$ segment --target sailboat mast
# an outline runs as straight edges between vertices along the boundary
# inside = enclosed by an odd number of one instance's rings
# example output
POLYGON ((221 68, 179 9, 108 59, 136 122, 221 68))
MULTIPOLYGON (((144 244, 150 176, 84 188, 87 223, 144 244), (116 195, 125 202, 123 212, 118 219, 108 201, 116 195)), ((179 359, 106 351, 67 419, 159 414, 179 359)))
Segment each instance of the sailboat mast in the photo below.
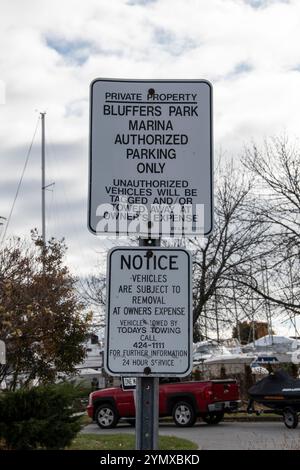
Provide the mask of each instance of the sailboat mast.
POLYGON ((46 191, 45 182, 45 117, 46 113, 44 112, 40 112, 41 118, 41 158, 42 184, 41 188, 42 192, 42 240, 45 246, 46 240, 46 230, 45 209, 45 189, 46 191))

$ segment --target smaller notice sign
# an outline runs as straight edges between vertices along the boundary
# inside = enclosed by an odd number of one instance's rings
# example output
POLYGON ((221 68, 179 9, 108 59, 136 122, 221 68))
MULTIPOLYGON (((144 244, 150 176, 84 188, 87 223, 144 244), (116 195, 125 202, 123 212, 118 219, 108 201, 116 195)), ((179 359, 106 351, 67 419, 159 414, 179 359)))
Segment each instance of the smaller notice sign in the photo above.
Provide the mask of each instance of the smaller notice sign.
POLYGON ((189 252, 183 249, 179 249, 151 247, 139 248, 113 248, 108 255, 108 290, 106 336, 105 369, 110 375, 143 376, 185 376, 190 373, 192 365, 192 352, 191 277, 191 257, 189 252))

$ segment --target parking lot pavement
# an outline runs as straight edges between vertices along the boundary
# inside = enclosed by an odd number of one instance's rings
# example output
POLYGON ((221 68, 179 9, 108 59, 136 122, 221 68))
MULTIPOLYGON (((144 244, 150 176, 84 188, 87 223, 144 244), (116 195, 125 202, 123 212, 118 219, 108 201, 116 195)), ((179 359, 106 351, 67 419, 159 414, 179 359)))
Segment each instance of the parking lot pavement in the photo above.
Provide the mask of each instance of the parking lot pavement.
MULTIPOLYGON (((159 435, 171 435, 187 439, 197 443, 200 449, 207 450, 251 450, 260 449, 265 450, 283 449, 300 450, 300 427, 296 429, 292 430, 287 429, 282 422, 224 422, 214 426, 209 426, 204 423, 198 423, 194 426, 189 428, 179 428, 172 424, 160 423, 159 435)), ((106 430, 101 429, 95 424, 90 424, 83 429, 83 433, 109 434, 122 433, 135 433, 134 428, 124 423, 119 425, 115 428, 106 430)))

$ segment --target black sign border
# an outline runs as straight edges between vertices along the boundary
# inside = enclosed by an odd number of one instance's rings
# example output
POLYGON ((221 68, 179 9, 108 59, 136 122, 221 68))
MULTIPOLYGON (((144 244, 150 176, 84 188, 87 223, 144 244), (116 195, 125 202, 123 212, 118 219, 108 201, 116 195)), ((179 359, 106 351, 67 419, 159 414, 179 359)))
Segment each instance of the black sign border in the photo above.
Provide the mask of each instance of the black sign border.
MULTIPOLYGON (((96 78, 91 82, 90 87, 89 136, 89 173, 88 204, 88 217, 87 224, 90 232, 95 235, 102 236, 111 235, 113 234, 118 236, 120 232, 114 231, 101 232, 99 233, 91 226, 91 206, 92 184, 92 127, 93 105, 93 88, 96 83, 100 81, 102 82, 143 83, 204 83, 208 85, 210 91, 209 95, 210 99, 210 107, 209 111, 210 115, 210 185, 211 189, 210 198, 210 219, 211 225, 209 230, 202 235, 207 236, 212 233, 214 225, 214 198, 213 169, 213 85, 207 80, 203 79, 193 80, 179 80, 155 79, 151 80, 147 79, 114 79, 96 78)), ((197 233, 190 233, 186 236, 197 236, 197 233)), ((166 234, 160 232, 160 233, 156 235, 160 237, 166 234)))
POLYGON ((188 375, 192 368, 191 355, 192 350, 191 325, 192 321, 191 289, 192 288, 191 281, 191 254, 186 249, 182 248, 146 247, 115 247, 110 250, 108 254, 107 267, 108 265, 108 289, 107 298, 106 321, 105 347, 104 354, 104 367, 107 373, 113 376, 120 376, 124 375, 124 371, 113 371, 109 368, 108 363, 109 337, 110 315, 111 282, 111 261, 113 253, 117 251, 152 251, 156 252, 163 251, 172 251, 176 252, 181 251, 185 253, 188 257, 188 312, 189 316, 188 329, 188 338, 190 339, 188 347, 188 366, 186 370, 180 373, 172 372, 164 372, 152 373, 148 375, 137 372, 127 372, 125 376, 132 377, 184 377, 188 375))

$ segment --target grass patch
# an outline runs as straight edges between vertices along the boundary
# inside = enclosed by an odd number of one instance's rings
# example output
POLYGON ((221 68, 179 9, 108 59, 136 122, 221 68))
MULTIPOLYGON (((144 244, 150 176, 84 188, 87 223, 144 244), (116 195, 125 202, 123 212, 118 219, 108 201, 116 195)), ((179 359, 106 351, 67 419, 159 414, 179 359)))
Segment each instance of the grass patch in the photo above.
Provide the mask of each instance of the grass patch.
MULTIPOLYGON (((135 436, 128 434, 101 435, 93 434, 79 434, 73 441, 72 445, 67 450, 135 450, 135 436)), ((159 436, 159 450, 193 450, 198 449, 197 444, 185 439, 178 438, 173 436, 159 436)))

